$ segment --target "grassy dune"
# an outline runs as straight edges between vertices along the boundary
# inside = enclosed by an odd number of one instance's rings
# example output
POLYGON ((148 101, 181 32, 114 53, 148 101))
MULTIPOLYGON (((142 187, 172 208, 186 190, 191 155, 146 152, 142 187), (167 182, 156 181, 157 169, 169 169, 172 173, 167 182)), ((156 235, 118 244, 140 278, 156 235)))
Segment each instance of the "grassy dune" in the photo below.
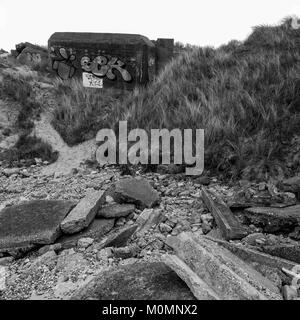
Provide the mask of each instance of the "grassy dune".
MULTIPOLYGON (((55 127, 60 131, 67 142, 72 143, 83 140, 82 132, 90 131, 94 134, 102 127, 114 127, 119 120, 128 120, 129 127, 149 130, 156 128, 201 128, 205 129, 206 157, 206 169, 212 169, 231 177, 239 176, 243 174, 248 177, 254 176, 262 180, 268 175, 276 175, 282 171, 289 171, 285 163, 286 147, 295 135, 300 135, 300 29, 296 30, 292 28, 290 19, 286 19, 280 26, 260 26, 255 28, 250 36, 243 42, 232 41, 228 44, 216 49, 210 48, 193 48, 174 59, 147 88, 136 89, 131 95, 117 96, 111 91, 90 91, 75 83, 58 90, 62 102, 55 114, 55 127)), ((299 162, 292 165, 297 168, 299 162)))

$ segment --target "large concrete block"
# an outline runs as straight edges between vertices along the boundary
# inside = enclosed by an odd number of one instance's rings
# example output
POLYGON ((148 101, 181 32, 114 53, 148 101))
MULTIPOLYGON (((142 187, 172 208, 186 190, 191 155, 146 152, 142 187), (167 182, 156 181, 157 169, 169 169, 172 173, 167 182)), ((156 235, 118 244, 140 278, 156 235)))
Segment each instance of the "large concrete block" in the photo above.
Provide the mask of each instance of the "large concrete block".
POLYGON ((188 265, 221 299, 232 300, 264 300, 273 299, 277 300, 282 299, 276 286, 269 280, 264 277, 250 266, 226 249, 219 246, 212 241, 207 239, 203 236, 196 236, 191 233, 182 233, 176 237, 169 237, 166 243, 175 250, 176 255, 188 265))
POLYGON ((60 229, 60 224, 74 205, 76 204, 70 201, 50 200, 37 200, 35 201, 30 201, 3 209, 0 213, 0 251, 8 251, 29 247, 36 244, 52 244, 62 233, 60 229))

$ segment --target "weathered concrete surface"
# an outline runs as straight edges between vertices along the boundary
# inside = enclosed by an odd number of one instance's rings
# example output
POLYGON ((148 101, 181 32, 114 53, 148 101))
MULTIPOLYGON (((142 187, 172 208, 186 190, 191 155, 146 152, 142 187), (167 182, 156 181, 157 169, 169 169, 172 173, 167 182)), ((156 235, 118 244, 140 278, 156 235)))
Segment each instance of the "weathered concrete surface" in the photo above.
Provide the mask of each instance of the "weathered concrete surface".
POLYGON ((161 257, 163 262, 173 270, 174 270, 179 277, 187 284, 191 291, 198 300, 219 300, 219 298, 215 292, 202 280, 198 276, 198 275, 189 268, 181 259, 174 255, 167 254, 161 257))
POLYGON ((264 246, 261 247, 262 251, 270 255, 280 257, 284 259, 285 259, 296 262, 296 263, 300 264, 300 245, 286 244, 278 244, 280 245, 264 246))
POLYGON ((126 246, 127 243, 130 238, 134 233, 138 227, 138 225, 136 224, 131 226, 120 229, 106 237, 100 242, 99 247, 99 248, 114 247, 122 247, 126 246))
POLYGON ((85 300, 89 299, 106 300, 195 300, 195 298, 186 285, 172 270, 163 263, 137 263, 110 269, 104 272, 102 272, 91 281, 72 296, 71 300, 85 300))
POLYGON ((126 203, 133 203, 142 208, 150 208, 154 206, 159 203, 160 199, 159 195, 157 191, 153 189, 149 182, 145 179, 141 178, 128 178, 117 181, 115 185, 113 191, 112 195, 115 201, 121 203, 125 202, 126 203))
POLYGON ((209 237, 207 237, 225 248, 229 250, 234 254, 238 256, 246 262, 252 264, 255 268, 255 264, 259 264, 268 266, 272 268, 276 268, 280 270, 284 268, 291 270, 297 265, 291 261, 267 254, 245 246, 243 245, 239 245, 218 239, 209 237))
POLYGON ((157 39, 157 41, 151 41, 145 36, 134 34, 100 33, 58 32, 50 37, 48 44, 51 61, 51 67, 61 79, 65 80, 75 77, 81 77, 89 79, 91 83, 84 84, 91 87, 94 82, 95 87, 103 88, 112 87, 119 89, 133 90, 137 85, 143 85, 152 80, 161 68, 173 57, 174 43, 174 39, 157 39))
POLYGON ((125 217, 127 216, 135 210, 135 205, 129 204, 111 204, 113 205, 109 205, 102 207, 98 212, 96 217, 111 218, 125 217))
POLYGON ((203 187, 202 190, 202 197, 204 202, 214 217, 218 226, 219 226, 221 232, 223 236, 226 240, 236 239, 240 239, 248 235, 245 229, 233 214, 229 208, 220 198, 215 195, 211 194, 207 189, 203 187))
POLYGON ((87 227, 88 227, 95 217, 102 204, 105 202, 104 191, 96 191, 89 193, 82 199, 80 201, 76 206, 61 223, 61 228, 64 233, 68 234, 72 234, 78 232, 87 227))
POLYGON ((76 246, 79 239, 84 238, 91 238, 95 240, 96 241, 101 241, 102 238, 110 231, 111 231, 114 226, 114 219, 95 219, 88 227, 80 232, 77 233, 72 235, 64 235, 60 238, 58 240, 58 244, 59 242, 62 246, 62 250, 63 249, 71 248, 76 246))
POLYGON ((66 216, 70 210, 74 207, 75 203, 70 201, 50 200, 36 200, 34 201, 30 201, 3 209, 0 213, 0 251, 15 250, 37 244, 52 244, 61 234, 60 225, 62 221, 66 216))
POLYGON ((282 299, 278 292, 278 288, 270 281, 264 277, 250 266, 226 249, 219 246, 214 242, 202 236, 196 236, 191 233, 182 233, 176 237, 168 237, 166 243, 173 248, 177 256, 185 262, 202 280, 206 282, 208 286, 212 288, 221 299, 230 300, 264 300, 273 299, 277 300, 282 299))
POLYGON ((300 217, 300 205, 297 205, 284 208, 260 207, 256 207, 245 209, 243 214, 247 221, 255 225, 263 228, 265 232, 271 233, 278 232, 289 232, 293 231, 295 227, 299 225, 300 217))

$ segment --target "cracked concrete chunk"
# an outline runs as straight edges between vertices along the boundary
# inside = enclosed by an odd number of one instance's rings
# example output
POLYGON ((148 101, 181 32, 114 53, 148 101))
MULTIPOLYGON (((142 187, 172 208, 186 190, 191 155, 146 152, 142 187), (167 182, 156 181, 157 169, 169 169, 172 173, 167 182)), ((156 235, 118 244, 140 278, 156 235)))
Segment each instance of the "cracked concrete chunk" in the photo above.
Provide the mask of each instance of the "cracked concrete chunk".
POLYGON ((281 300, 282 298, 279 294, 278 288, 269 280, 250 266, 226 249, 218 245, 204 236, 195 236, 194 234, 185 232, 176 237, 168 237, 166 243, 173 248, 177 256, 187 264, 221 299, 232 300, 266 300, 270 299, 281 300))
POLYGON ((245 209, 243 214, 247 221, 251 223, 264 229, 265 232, 271 233, 280 231, 281 232, 289 232, 293 231, 295 227, 299 225, 300 217, 300 205, 297 205, 284 208, 262 207, 254 207, 245 209))
POLYGON ((61 235, 60 224, 74 205, 75 202, 58 200, 35 200, 8 207, 0 211, 0 251, 7 251, 30 247, 36 244, 49 244, 54 243, 57 238, 61 235))
POLYGON ((61 223, 61 228, 63 232, 67 234, 71 234, 76 233, 89 226, 94 219, 98 211, 103 203, 105 202, 104 191, 96 191, 88 193, 82 200, 81 198, 80 202, 76 206, 61 223))

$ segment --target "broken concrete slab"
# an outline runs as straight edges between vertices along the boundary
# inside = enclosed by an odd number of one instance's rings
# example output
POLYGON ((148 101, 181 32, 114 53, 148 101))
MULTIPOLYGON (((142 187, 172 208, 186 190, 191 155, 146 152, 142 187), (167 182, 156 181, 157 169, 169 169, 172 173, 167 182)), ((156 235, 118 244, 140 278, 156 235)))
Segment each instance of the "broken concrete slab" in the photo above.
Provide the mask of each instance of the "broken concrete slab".
POLYGON ((98 211, 103 203, 105 202, 104 191, 100 190, 101 191, 96 191, 88 193, 76 206, 61 223, 61 228, 63 232, 67 234, 71 234, 76 233, 89 226, 94 219, 98 211))
POLYGON ((282 299, 276 286, 271 282, 250 266, 226 249, 221 247, 213 241, 208 239, 204 236, 195 236, 195 234, 185 232, 175 237, 171 237, 167 238, 166 244, 173 248, 177 256, 185 262, 208 286, 212 288, 221 299, 230 300, 257 300, 273 299, 278 300, 282 299))
POLYGON ((255 225, 261 228, 266 232, 270 233, 281 232, 290 232, 294 230, 300 223, 300 205, 297 205, 284 208, 260 207, 254 207, 245 209, 243 215, 247 222, 255 225))
POLYGON ((115 183, 113 190, 113 194, 112 195, 115 201, 119 203, 132 203, 136 205, 141 208, 150 208, 154 206, 159 203, 160 199, 158 192, 154 189, 146 179, 140 178, 126 178, 122 179, 115 183))
POLYGON ((135 210, 135 205, 131 204, 113 204, 111 205, 105 206, 100 209, 97 214, 97 218, 114 218, 125 217, 127 216, 135 210))
POLYGON ((62 245, 62 249, 66 249, 74 247, 76 247, 78 240, 82 238, 91 238, 95 240, 93 241, 101 241, 101 240, 107 233, 113 229, 114 225, 114 219, 95 219, 88 227, 80 232, 77 233, 72 235, 63 235, 62 237, 58 239, 57 243, 59 243, 62 245))
POLYGON ((138 227, 138 225, 136 224, 131 226, 120 229, 106 237, 98 244, 97 245, 98 249, 102 248, 111 247, 122 247, 126 246, 127 243, 130 238, 134 233, 138 227))
POLYGON ((198 300, 220 300, 216 293, 201 279, 199 278, 197 274, 190 269, 188 265, 184 263, 181 259, 174 255, 167 254, 162 256, 161 261, 171 268, 187 285, 191 291, 198 300))
POLYGON ((86 300, 90 299, 105 300, 191 300, 195 300, 195 298, 184 282, 178 277, 176 273, 163 263, 159 262, 153 263, 137 263, 116 267, 100 273, 84 287, 74 293, 71 300, 86 300))
POLYGON ((261 250, 266 253, 270 255, 279 257, 288 260, 295 262, 299 264, 300 264, 300 245, 286 244, 278 244, 280 245, 265 246, 261 246, 261 250))
POLYGON ((207 237, 230 251, 244 261, 249 264, 255 269, 259 272, 266 276, 267 276, 264 272, 264 266, 265 266, 277 273, 283 282, 286 282, 287 278, 282 272, 283 267, 284 269, 291 270, 297 265, 291 261, 287 260, 261 252, 252 248, 249 248, 244 245, 225 241, 210 237, 207 237))
POLYGON ((210 193, 207 189, 203 187, 202 190, 202 197, 205 204, 208 208, 214 217, 218 226, 219 227, 223 237, 227 240, 238 239, 244 238, 247 234, 246 229, 242 226, 238 220, 233 214, 227 205, 217 196, 210 193))
POLYGON ((34 245, 51 244, 61 235, 60 224, 67 215, 70 210, 74 207, 75 203, 70 201, 54 200, 35 200, 8 207, 0 211, 0 251, 3 252, 20 250, 33 247, 34 245))

